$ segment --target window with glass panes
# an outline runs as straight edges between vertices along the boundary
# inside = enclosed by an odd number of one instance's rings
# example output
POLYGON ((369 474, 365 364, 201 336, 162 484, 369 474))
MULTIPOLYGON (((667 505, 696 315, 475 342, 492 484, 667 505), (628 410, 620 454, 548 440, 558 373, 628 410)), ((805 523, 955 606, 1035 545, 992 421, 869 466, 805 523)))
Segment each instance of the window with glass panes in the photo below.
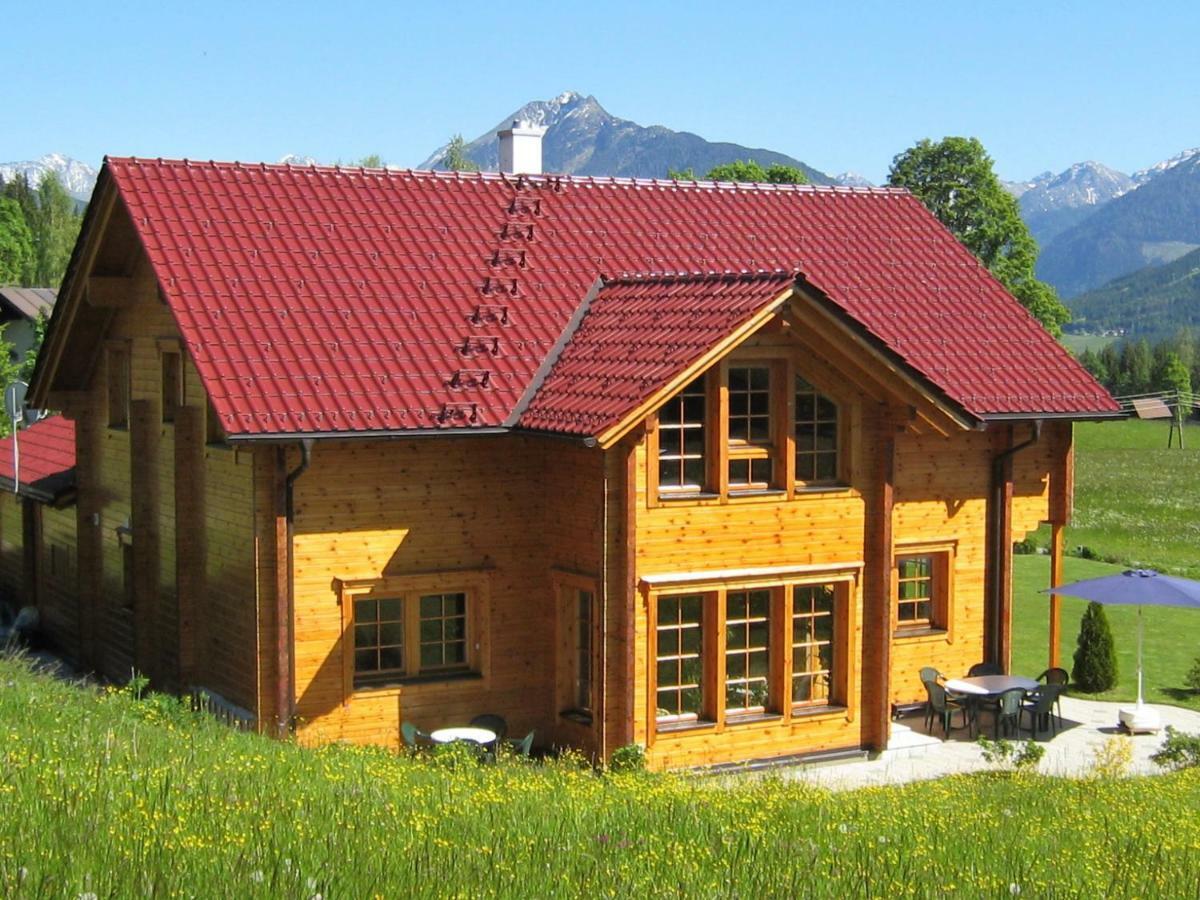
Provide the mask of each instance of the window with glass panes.
POLYGON ((434 669, 460 668, 467 666, 467 602, 465 593, 455 592, 424 595, 419 598, 419 617, 420 669, 424 671, 434 669))
POLYGON ((692 595, 659 597, 657 605, 656 640, 656 696, 657 718, 660 722, 687 721, 699 718, 703 710, 703 618, 704 596, 692 595))
POLYGON ((839 427, 837 406, 832 400, 818 392, 815 387, 798 375, 795 380, 795 477, 798 482, 827 483, 838 480, 839 427))
POLYGON ((835 586, 831 584, 817 585, 798 585, 793 588, 792 629, 792 701, 794 705, 825 705, 834 701, 832 694, 832 677, 834 661, 834 626, 835 586))
POLYGON ((897 619, 901 626, 932 624, 934 615, 935 561, 933 555, 900 556, 897 560, 898 574, 897 582, 898 592, 897 619))
POLYGON ((658 415, 659 488, 665 490, 698 491, 705 485, 706 398, 705 381, 703 376, 693 381, 661 408, 658 415))
POLYGON ((405 625, 403 600, 399 598, 361 598, 354 601, 354 655, 356 676, 368 679, 389 674, 403 674, 405 665, 403 648, 405 625))
POLYGON ((575 648, 575 675, 573 688, 575 709, 589 713, 592 707, 592 646, 594 594, 590 591, 577 589, 576 597, 575 648))
POLYGON ((771 591, 767 589, 742 591, 729 591, 726 596, 725 704, 728 713, 764 711, 769 701, 770 624, 771 591))
POLYGON ((728 421, 729 451, 728 473, 730 487, 769 486, 773 476, 773 462, 771 456, 772 427, 771 414, 771 370, 769 366, 731 366, 728 370, 728 421))

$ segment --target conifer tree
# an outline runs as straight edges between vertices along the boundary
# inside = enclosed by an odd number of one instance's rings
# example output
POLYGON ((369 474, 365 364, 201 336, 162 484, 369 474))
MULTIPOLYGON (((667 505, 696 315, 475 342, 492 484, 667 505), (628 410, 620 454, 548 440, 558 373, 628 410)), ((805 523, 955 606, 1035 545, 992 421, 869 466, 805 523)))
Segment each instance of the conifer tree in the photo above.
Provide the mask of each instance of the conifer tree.
POLYGON ((1072 679, 1082 691, 1093 693, 1109 690, 1117 683, 1118 668, 1112 634, 1103 606, 1090 601, 1083 615, 1075 653, 1072 679))

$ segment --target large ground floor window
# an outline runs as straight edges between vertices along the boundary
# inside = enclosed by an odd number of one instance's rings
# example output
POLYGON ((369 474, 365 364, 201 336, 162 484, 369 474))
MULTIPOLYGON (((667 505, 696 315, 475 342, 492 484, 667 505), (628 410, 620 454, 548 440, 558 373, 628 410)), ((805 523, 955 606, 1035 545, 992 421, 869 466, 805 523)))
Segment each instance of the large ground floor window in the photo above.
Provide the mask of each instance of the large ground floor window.
POLYGON ((855 577, 838 575, 820 579, 752 586, 722 585, 686 592, 664 591, 653 596, 651 638, 653 715, 660 729, 729 724, 775 716, 785 718, 848 705, 848 665, 853 631, 852 606, 856 593, 855 577))

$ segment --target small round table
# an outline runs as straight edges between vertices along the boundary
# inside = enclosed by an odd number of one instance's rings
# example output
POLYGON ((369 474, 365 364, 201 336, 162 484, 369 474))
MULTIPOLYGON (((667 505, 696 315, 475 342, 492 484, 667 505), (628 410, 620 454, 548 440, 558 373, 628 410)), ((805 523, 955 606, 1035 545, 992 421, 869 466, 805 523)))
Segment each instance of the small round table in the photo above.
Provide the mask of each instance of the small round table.
POLYGON ((948 679, 942 684, 947 691, 977 696, 997 696, 1009 690, 1016 689, 1031 691, 1041 687, 1041 683, 1033 679, 1014 675, 984 675, 954 679, 948 679))
POLYGON ((429 736, 435 743, 444 744, 462 740, 482 745, 493 743, 496 739, 496 734, 488 729, 471 726, 451 727, 435 730, 429 736))

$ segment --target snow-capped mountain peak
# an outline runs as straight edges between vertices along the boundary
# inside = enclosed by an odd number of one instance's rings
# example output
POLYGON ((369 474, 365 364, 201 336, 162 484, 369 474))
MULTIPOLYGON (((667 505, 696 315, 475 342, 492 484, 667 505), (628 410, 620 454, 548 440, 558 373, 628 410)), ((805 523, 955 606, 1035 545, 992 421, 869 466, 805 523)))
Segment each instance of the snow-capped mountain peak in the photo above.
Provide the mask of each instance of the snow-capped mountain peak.
POLYGON ((36 160, 0 163, 0 177, 7 182, 23 174, 31 186, 36 186, 48 171, 58 175, 59 179, 68 193, 80 199, 86 200, 90 197, 98 172, 97 168, 59 153, 49 153, 36 160))
POLYGON ((874 183, 860 174, 852 171, 847 171, 834 176, 834 180, 838 185, 856 187, 875 187, 874 183))
POLYGON ((1174 156, 1145 169, 1133 173, 1132 179, 1139 186, 1159 175, 1182 164, 1200 156, 1200 147, 1182 151, 1174 156))

